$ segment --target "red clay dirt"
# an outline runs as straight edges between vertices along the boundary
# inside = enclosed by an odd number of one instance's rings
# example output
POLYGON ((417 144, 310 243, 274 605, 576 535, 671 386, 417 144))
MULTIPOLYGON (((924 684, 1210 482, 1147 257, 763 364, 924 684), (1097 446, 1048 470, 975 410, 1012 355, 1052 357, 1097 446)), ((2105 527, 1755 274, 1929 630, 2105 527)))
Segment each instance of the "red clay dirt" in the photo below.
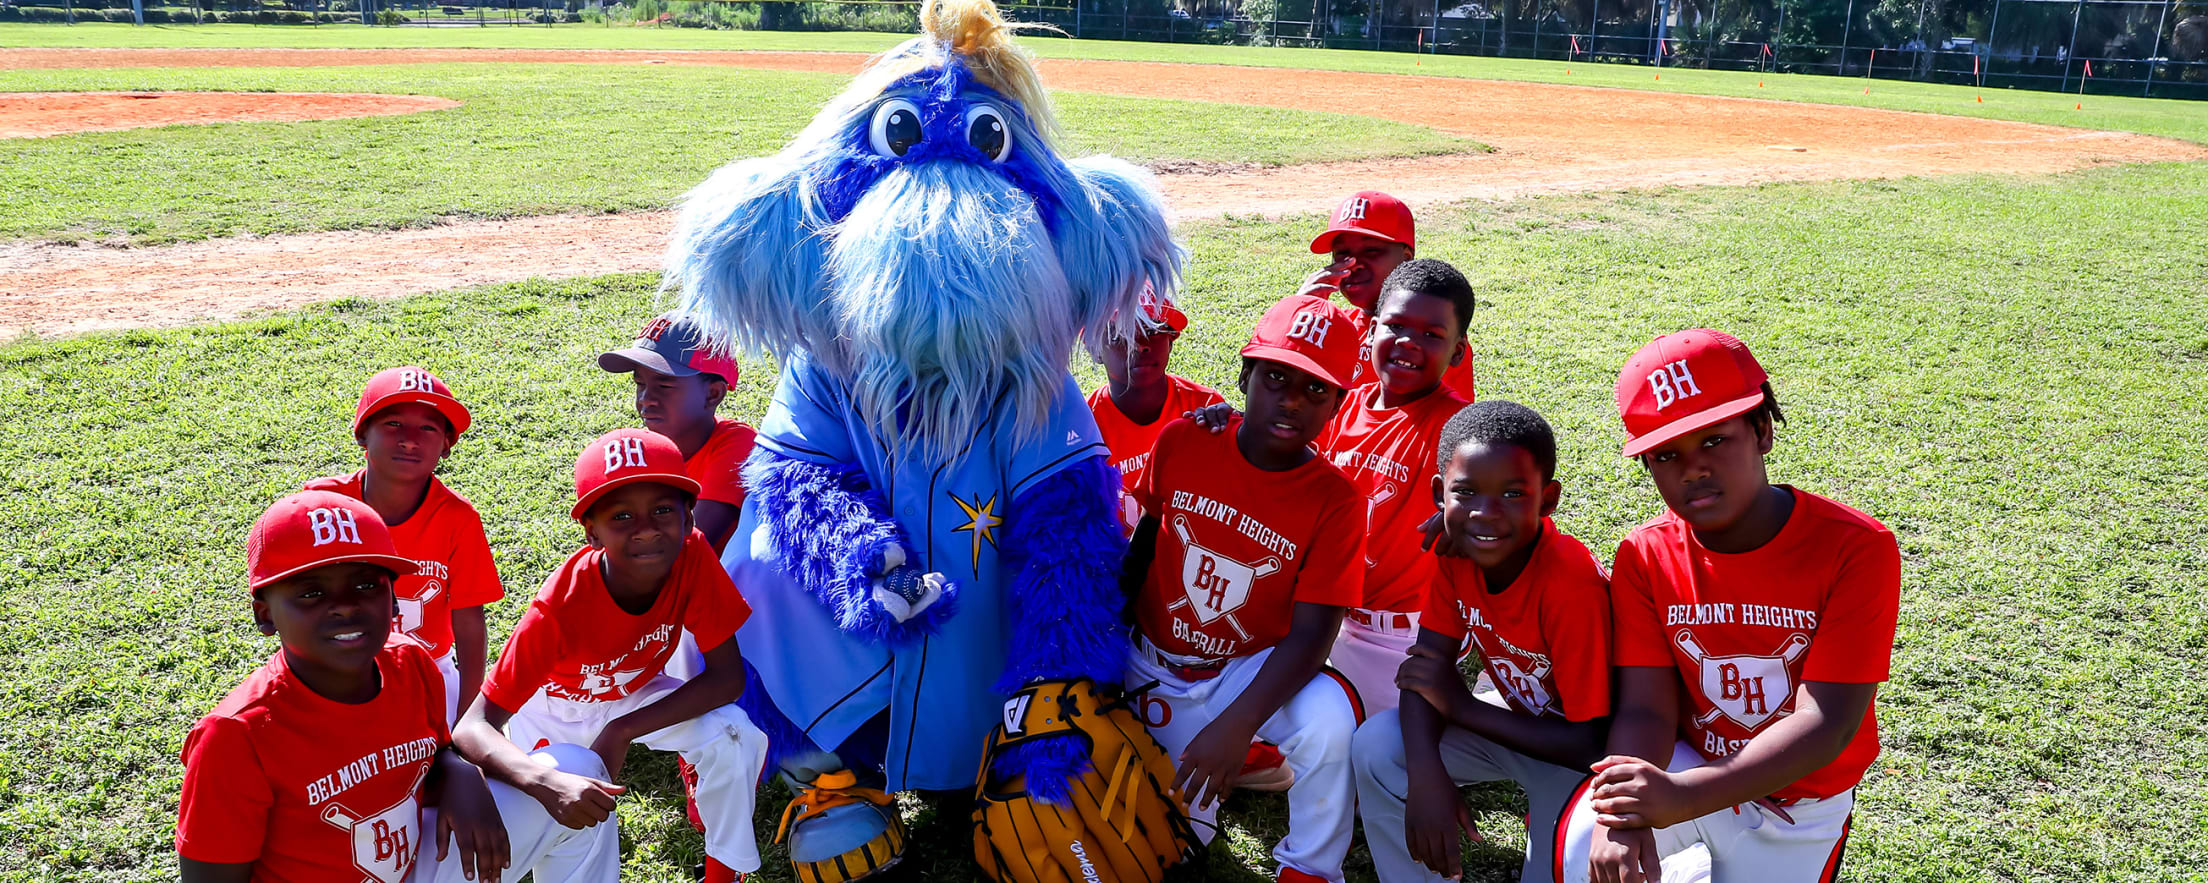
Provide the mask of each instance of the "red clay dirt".
POLYGON ((171 125, 234 122, 283 122, 408 114, 458 107, 461 102, 434 96, 345 93, 112 92, 37 92, 33 93, 0 93, 0 139, 44 137, 90 131, 107 131, 171 125))
MULTIPOLYGON (((1345 192, 1386 189, 1417 205, 1450 200, 1635 188, 1974 173, 2048 173, 2116 163, 2208 159, 2208 147, 2164 138, 2009 122, 1821 105, 1452 78, 1129 62, 1045 60, 1040 69, 1053 89, 1297 108, 1404 120, 1475 138, 1496 152, 1160 175, 1162 185, 1179 218, 1323 210, 1345 192)), ((381 297, 538 276, 567 277, 655 267, 671 216, 656 212, 456 223, 410 232, 309 234, 140 249, 19 244, 0 246, 0 269, 12 291, 0 292, 0 335, 169 324, 341 297, 381 297)), ((60 50, 0 49, 0 67, 308 66, 470 62, 713 65, 850 74, 861 66, 863 55, 824 53, 482 50, 60 50)))

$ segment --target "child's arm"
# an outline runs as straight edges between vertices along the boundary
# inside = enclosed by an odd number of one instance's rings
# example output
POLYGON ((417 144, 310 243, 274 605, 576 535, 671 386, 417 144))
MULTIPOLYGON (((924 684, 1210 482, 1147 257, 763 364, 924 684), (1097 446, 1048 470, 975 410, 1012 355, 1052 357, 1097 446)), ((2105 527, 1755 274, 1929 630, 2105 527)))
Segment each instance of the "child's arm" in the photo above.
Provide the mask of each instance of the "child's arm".
POLYGON ((1735 753, 1683 773, 1668 773, 1661 764, 1642 758, 1660 755, 1611 756, 1596 764, 1592 807, 1607 816, 1602 823, 1615 827, 1665 827, 1728 807, 1765 798, 1834 761, 1854 738, 1876 694, 1877 684, 1806 682, 1795 692, 1794 712, 1755 737, 1735 753))
POLYGON ((458 672, 458 688, 457 707, 463 709, 470 707, 480 690, 486 666, 487 646, 487 626, 483 606, 451 609, 451 614, 455 659, 458 672))
POLYGON ((590 748, 605 761, 609 779, 617 779, 630 744, 636 739, 673 725, 696 718, 719 707, 735 702, 745 688, 744 667, 736 639, 732 636, 704 654, 705 669, 686 683, 653 702, 608 722, 590 748))
POLYGON ((1406 694, 1416 693, 1449 724, 1470 730, 1520 753, 1568 768, 1585 768, 1603 756, 1609 722, 1607 717, 1575 722, 1556 717, 1524 714, 1477 700, 1472 696, 1455 664, 1455 644, 1445 636, 1422 630, 1420 639, 1399 671, 1398 682, 1406 694), (1430 645, 1428 637, 1439 639, 1430 645))
POLYGON ((179 864, 179 883, 248 883, 255 863, 208 863, 180 857, 179 864))
POLYGON ((1296 602, 1290 632, 1275 646, 1249 686, 1216 718, 1193 738, 1179 760, 1176 784, 1191 806, 1207 806, 1220 800, 1231 781, 1240 772, 1257 729, 1318 674, 1330 650, 1344 614, 1342 607, 1296 602))
POLYGON ((486 695, 479 695, 453 730, 454 748, 489 776, 506 783, 540 801, 554 820, 569 828, 582 829, 607 820, 614 810, 615 798, 627 790, 622 786, 560 771, 535 761, 501 732, 513 713, 486 695))
MULTIPOLYGON (((1397 683, 1402 689, 1398 712, 1410 781, 1405 810, 1407 847, 1413 857, 1439 875, 1460 875, 1462 867, 1458 830, 1469 822, 1469 815, 1441 758, 1439 748, 1445 716, 1427 696, 1427 691, 1412 687, 1411 663, 1422 657, 1415 656, 1400 669, 1397 683)), ((1456 672, 1453 659, 1458 640, 1429 629, 1422 629, 1412 652, 1431 650, 1450 660, 1448 681, 1455 682, 1457 691, 1464 691, 1462 675, 1456 672)), ((1464 700, 1480 704, 1466 692, 1464 700)))
POLYGON ((437 862, 443 862, 452 847, 458 847, 462 869, 468 879, 496 882, 511 865, 511 853, 506 829, 486 785, 481 770, 468 762, 450 745, 436 755, 430 785, 437 797, 434 804, 440 808, 435 836, 437 862))

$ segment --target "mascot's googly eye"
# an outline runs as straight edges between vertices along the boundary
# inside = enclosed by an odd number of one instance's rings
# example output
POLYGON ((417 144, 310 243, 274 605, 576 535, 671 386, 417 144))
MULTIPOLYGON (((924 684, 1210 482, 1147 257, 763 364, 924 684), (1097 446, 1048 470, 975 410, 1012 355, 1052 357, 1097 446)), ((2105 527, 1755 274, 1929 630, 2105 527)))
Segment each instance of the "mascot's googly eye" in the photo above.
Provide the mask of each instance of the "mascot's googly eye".
POLYGON ((1001 163, 1008 159, 1012 148, 1012 135, 1001 111, 985 103, 971 107, 967 112, 965 121, 966 135, 969 144, 989 158, 992 162, 1001 163))
POLYGON ((901 157, 924 138, 918 106, 901 98, 883 101, 875 110, 869 130, 871 146, 881 156, 901 157))

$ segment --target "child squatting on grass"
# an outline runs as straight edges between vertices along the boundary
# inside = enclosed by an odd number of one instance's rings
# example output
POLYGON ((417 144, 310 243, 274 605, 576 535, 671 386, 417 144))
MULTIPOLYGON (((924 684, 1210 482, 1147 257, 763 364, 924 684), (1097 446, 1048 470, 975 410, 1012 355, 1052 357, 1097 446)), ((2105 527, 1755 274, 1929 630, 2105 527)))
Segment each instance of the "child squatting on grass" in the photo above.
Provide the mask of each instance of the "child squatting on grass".
POLYGON ((1471 830, 1469 814, 1456 793, 1458 785, 1509 779, 1524 789, 1529 807, 1527 848, 1519 879, 1525 883, 1550 881, 1558 819, 1602 750, 1611 708, 1611 636, 1607 581, 1601 565, 1584 546, 1550 521, 1561 496, 1553 431, 1537 413, 1515 402, 1491 401, 1465 406, 1446 422, 1437 447, 1440 470, 1427 491, 1442 506, 1442 550, 1415 644, 1398 673, 1400 709, 1377 714, 1358 730, 1353 749, 1360 812, 1376 869, 1385 883, 1460 877, 1459 827, 1471 830), (1499 689, 1476 698, 1457 668, 1458 649, 1465 645, 1480 654, 1482 668, 1499 689))
POLYGON ((471 423, 470 413, 443 381, 421 367, 407 366, 383 370, 369 379, 358 400, 351 429, 366 461, 364 467, 348 475, 322 478, 306 483, 305 489, 337 492, 370 504, 386 524, 401 554, 415 563, 396 575, 393 628, 425 644, 444 676, 447 726, 451 725, 479 691, 486 665, 487 635, 484 607, 505 597, 480 516, 470 501, 445 486, 433 473, 471 423))
POLYGON ((600 785, 608 773, 595 754, 574 744, 550 744, 492 773, 490 779, 449 745, 443 675, 423 644, 391 629, 395 576, 415 572, 416 561, 402 556, 375 508, 349 496, 308 490, 279 500, 254 524, 246 545, 252 617, 260 633, 279 638, 279 650, 194 726, 181 751, 185 768, 175 840, 181 879, 189 883, 256 880, 313 883, 499 881, 529 873, 541 883, 611 883, 618 878, 619 844, 615 825, 555 815, 524 791, 538 774, 551 772, 600 785))
POLYGON ((592 441, 575 464, 573 516, 588 542, 547 579, 507 642, 476 703, 465 713, 454 738, 467 757, 505 780, 519 783, 563 824, 593 824, 611 818, 624 759, 632 742, 679 753, 697 770, 696 802, 705 830, 708 878, 728 880, 759 867, 752 822, 756 784, 766 753, 766 738, 733 703, 744 687, 743 661, 733 634, 751 612, 690 516, 698 484, 686 474, 676 443, 644 429, 617 429, 592 441), (577 775, 532 763, 526 752, 554 742, 587 745, 604 762, 601 775, 577 775), (702 670, 685 679, 666 669, 684 629, 703 651, 702 670))
POLYGON ((1739 339, 1699 328, 1661 337, 1638 350, 1618 377, 1615 399, 1629 438, 1621 453, 1641 461, 1668 510, 1627 535, 1618 549, 1611 580, 1618 697, 1604 757, 1571 803, 1557 855, 1559 878, 1571 881, 1653 881, 1663 879, 1663 863, 1696 842, 1705 846, 1713 879, 1783 883, 1831 880, 1838 872, 1852 815, 1855 787, 1879 751, 1874 699, 1889 670, 1899 602, 1899 550, 1893 534, 1869 515, 1807 491, 1768 482, 1765 461, 1782 415, 1765 371, 1739 339))

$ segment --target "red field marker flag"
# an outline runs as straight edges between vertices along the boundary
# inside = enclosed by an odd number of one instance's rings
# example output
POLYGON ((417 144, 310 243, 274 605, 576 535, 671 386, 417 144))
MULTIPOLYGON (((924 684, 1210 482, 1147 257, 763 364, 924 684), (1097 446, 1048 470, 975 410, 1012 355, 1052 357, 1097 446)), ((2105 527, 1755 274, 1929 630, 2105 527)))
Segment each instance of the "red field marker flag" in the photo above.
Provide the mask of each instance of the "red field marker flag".
POLYGON ((2084 76, 2089 78, 2093 76, 2090 60, 2085 60, 2083 66, 2084 76))

